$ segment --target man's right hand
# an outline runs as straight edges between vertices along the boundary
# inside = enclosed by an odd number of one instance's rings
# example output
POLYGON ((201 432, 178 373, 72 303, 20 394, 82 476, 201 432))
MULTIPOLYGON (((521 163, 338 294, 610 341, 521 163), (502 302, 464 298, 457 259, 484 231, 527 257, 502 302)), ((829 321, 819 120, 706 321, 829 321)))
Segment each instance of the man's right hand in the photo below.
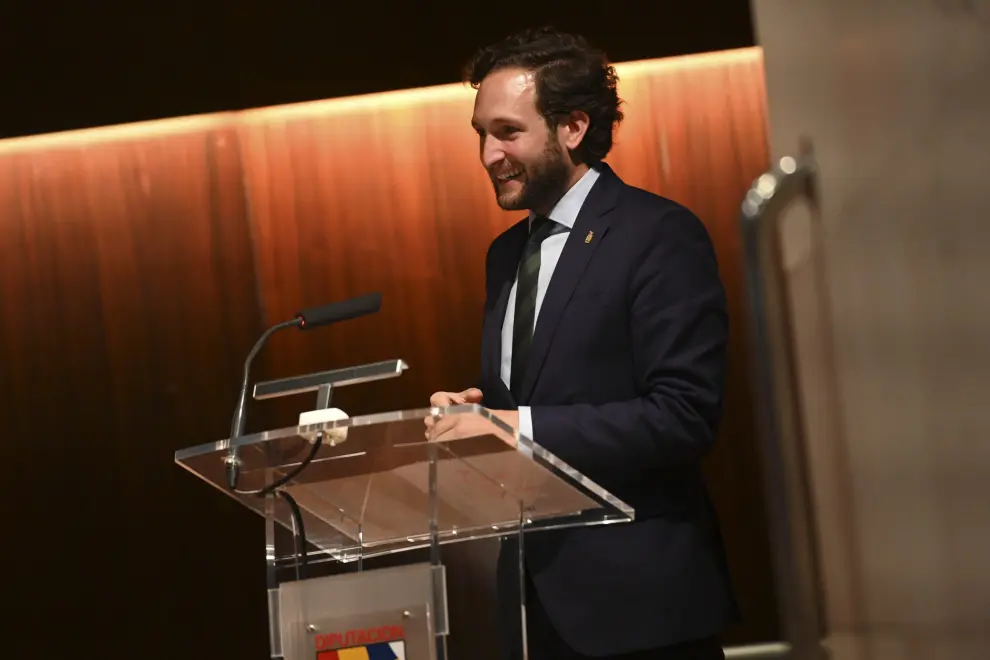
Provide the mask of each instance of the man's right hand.
MULTIPOLYGON (((481 403, 483 396, 482 391, 476 388, 470 388, 460 392, 447 392, 443 391, 434 393, 430 399, 430 405, 434 407, 445 407, 457 405, 481 403)), ((425 418, 426 438, 429 441, 439 440, 445 433, 447 436, 460 419, 460 414, 449 417, 438 419, 431 417, 425 418)))
POLYGON ((432 395, 430 399, 430 405, 436 407, 443 407, 466 404, 478 404, 482 402, 483 395, 482 391, 476 388, 470 388, 460 392, 437 392, 432 395))

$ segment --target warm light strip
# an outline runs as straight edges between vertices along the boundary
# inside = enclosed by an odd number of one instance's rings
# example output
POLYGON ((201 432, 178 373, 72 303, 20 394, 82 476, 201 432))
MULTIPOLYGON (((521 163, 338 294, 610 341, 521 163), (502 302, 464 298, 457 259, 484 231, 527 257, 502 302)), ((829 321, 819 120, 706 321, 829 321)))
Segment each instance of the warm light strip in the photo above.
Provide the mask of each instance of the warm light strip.
POLYGON ((759 46, 737 49, 665 58, 634 61, 616 64, 615 67, 620 78, 620 84, 623 77, 653 74, 676 70, 681 71, 727 65, 728 64, 759 61, 762 57, 762 50, 759 46))
POLYGON ((343 114, 355 111, 371 111, 413 106, 421 104, 452 101, 458 99, 469 100, 473 98, 474 91, 469 86, 458 83, 449 84, 384 92, 282 105, 247 110, 240 113, 240 118, 248 122, 268 121, 273 119, 282 120, 290 118, 316 115, 343 114))
MULTIPOLYGON (((236 112, 224 112, 77 130, 0 140, 0 154, 29 148, 34 149, 58 147, 82 147, 93 143, 138 137, 146 138, 178 133, 232 127, 239 121, 255 122, 282 121, 295 117, 353 112, 357 110, 371 111, 426 103, 459 99, 470 100, 474 91, 463 83, 442 85, 266 107, 236 112)), ((678 71, 724 65, 735 62, 751 62, 760 58, 762 54, 759 46, 708 53, 619 63, 615 65, 620 79, 676 70, 678 71)))
MULTIPOLYGON (((356 96, 258 108, 241 112, 239 117, 250 122, 283 121, 290 118, 351 112, 357 110, 370 111, 435 102, 462 99, 466 101, 473 99, 474 90, 462 82, 442 85, 369 94, 356 96)), ((618 63, 615 66, 621 82, 622 77, 637 77, 662 72, 718 66, 733 62, 755 61, 761 57, 761 50, 757 47, 683 56, 618 63)))
POLYGON ((0 154, 27 149, 38 149, 64 147, 84 147, 92 144, 132 138, 140 138, 144 139, 175 134, 231 127, 236 119, 238 112, 221 112, 217 113, 163 119, 29 136, 0 140, 0 154))

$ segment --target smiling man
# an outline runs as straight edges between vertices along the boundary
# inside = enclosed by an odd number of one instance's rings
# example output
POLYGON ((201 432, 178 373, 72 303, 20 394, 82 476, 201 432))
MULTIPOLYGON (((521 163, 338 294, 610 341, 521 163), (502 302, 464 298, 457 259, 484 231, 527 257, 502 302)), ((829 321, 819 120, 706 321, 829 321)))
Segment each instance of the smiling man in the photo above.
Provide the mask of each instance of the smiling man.
MULTIPOLYGON (((525 577, 530 657, 534 660, 596 657, 710 660, 723 657, 718 635, 737 614, 716 517, 702 477, 701 462, 714 443, 722 409, 728 327, 725 298, 711 241, 700 219, 679 204, 626 184, 603 161, 612 146, 614 129, 622 119, 615 71, 604 56, 577 37, 546 28, 519 33, 480 51, 468 67, 467 78, 477 90, 472 124, 479 137, 479 153, 501 208, 529 213, 497 238, 488 250, 480 388, 433 394, 432 406, 477 402, 495 411, 529 437, 634 507, 635 523, 535 533, 527 537, 525 577)), ((520 648, 518 569, 514 542, 506 539, 498 564, 499 598, 510 655, 520 648)), ((452 429, 441 421, 430 433, 440 438, 452 429)))

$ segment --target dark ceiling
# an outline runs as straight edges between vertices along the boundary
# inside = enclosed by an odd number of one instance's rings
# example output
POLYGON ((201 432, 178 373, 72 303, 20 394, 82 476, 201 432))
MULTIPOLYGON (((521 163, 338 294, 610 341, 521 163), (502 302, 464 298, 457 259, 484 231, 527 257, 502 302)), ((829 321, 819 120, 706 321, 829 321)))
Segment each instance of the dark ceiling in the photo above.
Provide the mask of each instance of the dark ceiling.
POLYGON ((326 0, 215 0, 133 1, 8 0, 0 5, 0 52, 5 89, 0 114, 0 137, 6 137, 212 111, 260 106, 457 81, 461 65, 477 46, 522 26, 549 24, 581 33, 608 52, 614 62, 700 52, 754 45, 747 0, 635 0, 474 4, 444 0, 415 3, 355 3, 326 0))

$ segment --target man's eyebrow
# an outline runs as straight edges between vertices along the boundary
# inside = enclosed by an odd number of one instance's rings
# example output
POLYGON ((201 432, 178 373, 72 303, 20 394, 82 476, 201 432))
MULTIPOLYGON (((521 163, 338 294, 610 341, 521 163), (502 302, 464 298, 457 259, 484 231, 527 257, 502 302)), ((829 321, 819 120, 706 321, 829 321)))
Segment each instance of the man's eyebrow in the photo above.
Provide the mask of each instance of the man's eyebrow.
MULTIPOLYGON (((488 122, 495 126, 499 126, 510 125, 517 126, 521 124, 522 120, 512 117, 497 117, 488 122)), ((483 130, 483 127, 473 118, 471 123, 474 128, 479 130, 483 130)))

